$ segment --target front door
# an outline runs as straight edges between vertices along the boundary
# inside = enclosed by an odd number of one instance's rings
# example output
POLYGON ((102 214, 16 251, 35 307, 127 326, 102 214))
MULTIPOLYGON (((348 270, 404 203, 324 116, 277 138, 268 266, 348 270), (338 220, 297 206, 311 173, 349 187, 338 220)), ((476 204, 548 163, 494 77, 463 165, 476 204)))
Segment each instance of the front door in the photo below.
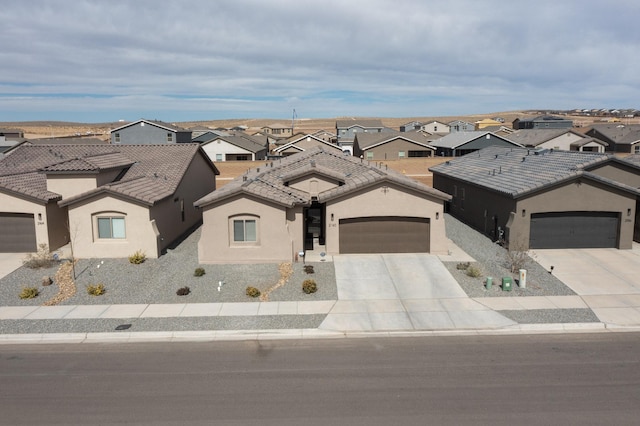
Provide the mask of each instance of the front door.
POLYGON ((304 232, 305 238, 305 250, 314 250, 314 242, 317 242, 320 246, 325 244, 325 205, 314 201, 311 206, 305 209, 305 228, 304 232))

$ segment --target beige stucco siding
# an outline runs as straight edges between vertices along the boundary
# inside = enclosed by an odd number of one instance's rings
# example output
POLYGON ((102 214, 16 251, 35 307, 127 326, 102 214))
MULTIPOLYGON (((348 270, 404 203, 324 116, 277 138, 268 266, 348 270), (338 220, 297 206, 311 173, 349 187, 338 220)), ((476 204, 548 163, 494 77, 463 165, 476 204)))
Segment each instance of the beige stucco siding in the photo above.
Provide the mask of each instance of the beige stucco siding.
POLYGON ((96 175, 55 175, 49 174, 47 177, 47 190, 61 195, 64 199, 93 190, 97 187, 96 175))
POLYGON ((289 182, 290 187, 306 192, 312 196, 316 196, 320 193, 337 187, 340 184, 335 180, 331 179, 321 175, 313 174, 315 175, 305 176, 298 179, 294 179, 289 182))
POLYGON ((149 215, 149 210, 147 206, 135 204, 125 200, 102 194, 94 198, 77 203, 69 207, 70 237, 73 245, 74 255, 79 258, 111 258, 126 257, 141 249, 149 258, 157 258, 159 255, 157 235, 149 215), (124 217, 126 238, 98 239, 96 216, 103 216, 124 217))
MULTIPOLYGON (((51 249, 59 248, 52 244, 50 245, 48 228, 50 225, 47 219, 47 206, 43 204, 0 192, 0 211, 8 213, 22 213, 33 214, 35 225, 36 241, 37 245, 46 244, 51 249)), ((57 224, 50 224, 54 226, 60 226, 57 224)), ((59 225, 64 226, 64 222, 59 225)))
MULTIPOLYGON (((49 246, 50 250, 54 250, 65 245, 69 242, 68 216, 67 207, 60 207, 55 203, 49 203, 46 207, 47 214, 43 216, 43 220, 47 223, 49 246)), ((36 218, 36 229, 40 226, 39 222, 36 218)))
POLYGON ((302 207, 296 207, 291 209, 254 198, 239 196, 230 199, 204 208, 202 232, 198 246, 199 260, 200 264, 219 263, 256 263, 289 262, 294 259, 295 254, 303 250, 303 224, 302 207), (241 218, 253 219, 257 221, 257 242, 238 243, 233 241, 233 220, 241 218))
POLYGON ((150 209, 150 218, 155 221, 159 234, 158 249, 162 251, 178 238, 202 220, 202 212, 194 207, 194 202, 216 189, 215 174, 202 156, 196 155, 192 161, 185 175, 172 196, 160 201, 150 209), (184 210, 184 221, 182 216, 184 210))
POLYGON ((528 249, 530 230, 530 222, 531 214, 537 213, 575 211, 602 212, 621 212, 618 249, 630 249, 632 245, 634 221, 636 204, 636 197, 632 194, 617 190, 586 179, 570 183, 518 200, 516 204, 516 209, 508 225, 509 231, 509 244, 528 249))
POLYGON ((409 151, 428 151, 430 156, 431 156, 435 150, 424 146, 401 139, 397 139, 371 148, 367 148, 363 150, 363 158, 366 160, 395 160, 409 157, 409 151), (400 152, 404 153, 404 156, 400 156, 400 152), (372 153, 374 157, 372 157, 367 153, 372 153))
POLYGON ((609 163, 589 171, 592 173, 630 186, 634 188, 640 188, 640 171, 631 167, 626 167, 622 165, 613 163, 609 163))
POLYGON ((339 254, 339 220, 347 218, 386 216, 409 217, 421 217, 430 219, 431 242, 430 247, 431 253, 444 253, 448 251, 443 213, 443 200, 411 191, 392 184, 381 184, 351 194, 347 197, 327 202, 326 207, 326 250, 328 254, 339 254))
POLYGON ((563 134, 541 144, 535 148, 542 148, 564 150, 568 151, 571 150, 571 144, 577 141, 584 139, 582 136, 569 132, 563 134))

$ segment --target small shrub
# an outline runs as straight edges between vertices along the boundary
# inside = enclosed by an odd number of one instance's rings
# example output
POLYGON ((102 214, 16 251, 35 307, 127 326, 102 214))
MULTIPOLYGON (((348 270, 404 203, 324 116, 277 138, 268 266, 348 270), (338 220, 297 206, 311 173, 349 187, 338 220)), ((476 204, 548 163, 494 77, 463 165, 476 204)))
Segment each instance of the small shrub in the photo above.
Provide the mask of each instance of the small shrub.
POLYGON ((187 286, 184 287, 180 288, 176 291, 176 294, 179 296, 184 296, 190 294, 190 288, 187 286))
POLYGON ((307 294, 315 293, 317 290, 317 285, 314 279, 308 279, 303 281, 302 286, 303 292, 307 294))
POLYGON ((43 276, 42 281, 42 286, 48 286, 54 283, 51 277, 49 276, 43 276))
POLYGON ((194 276, 199 277, 205 275, 205 271, 204 268, 199 267, 197 268, 196 268, 194 272, 194 276))
POLYGON ((313 274, 314 272, 314 267, 311 265, 305 265, 304 268, 305 273, 309 274, 313 274))
POLYGON ((39 290, 35 287, 24 287, 19 295, 20 299, 31 299, 37 297, 39 294, 39 290))
POLYGON ((246 295, 251 297, 254 298, 259 297, 261 294, 260 290, 254 287, 250 286, 249 285, 246 289, 246 295))
POLYGON ((143 251, 139 250, 133 254, 129 256, 129 262, 133 264, 139 264, 143 263, 146 259, 146 256, 143 251))
POLYGON ((101 284, 93 284, 87 285, 86 289, 88 294, 94 296, 99 296, 104 294, 106 290, 104 284, 99 283, 101 284))
POLYGON ((466 270, 466 274, 470 277, 477 278, 481 276, 481 271, 478 267, 474 266, 469 266, 466 270))
POLYGON ((470 263, 468 262, 461 262, 456 265, 456 269, 459 270, 467 270, 468 267, 469 269, 470 263))
POLYGON ((55 261, 54 255, 49 251, 48 245, 43 243, 39 245, 36 253, 32 253, 28 254, 25 260, 23 260, 23 265, 26 267, 31 269, 48 268, 54 265, 55 261))

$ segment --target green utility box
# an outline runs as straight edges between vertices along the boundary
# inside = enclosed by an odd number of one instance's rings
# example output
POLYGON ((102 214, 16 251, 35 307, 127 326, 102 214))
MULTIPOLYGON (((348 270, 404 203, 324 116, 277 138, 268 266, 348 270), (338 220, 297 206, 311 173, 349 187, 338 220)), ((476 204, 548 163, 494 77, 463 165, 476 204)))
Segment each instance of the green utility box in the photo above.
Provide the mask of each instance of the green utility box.
POLYGON ((487 277, 486 280, 486 288, 487 290, 491 289, 492 285, 492 282, 493 278, 491 277, 487 277))
POLYGON ((502 290, 505 291, 511 291, 512 289, 512 278, 510 277, 503 277, 502 280, 502 290))

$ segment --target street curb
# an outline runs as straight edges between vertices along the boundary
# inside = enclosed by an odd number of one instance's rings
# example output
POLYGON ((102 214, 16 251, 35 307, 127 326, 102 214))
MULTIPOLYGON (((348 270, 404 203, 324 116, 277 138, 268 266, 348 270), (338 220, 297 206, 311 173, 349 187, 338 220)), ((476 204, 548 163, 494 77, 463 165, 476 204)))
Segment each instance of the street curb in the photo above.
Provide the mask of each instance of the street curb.
POLYGON ((570 324, 525 324, 496 329, 477 329, 378 331, 338 331, 315 329, 237 330, 217 330, 169 332, 165 331, 149 332, 69 333, 33 334, 14 334, 0 335, 0 345, 37 344, 131 343, 188 342, 240 341, 310 339, 376 338, 385 337, 429 337, 452 336, 498 336, 544 334, 621 332, 639 332, 640 326, 630 326, 608 325, 601 323, 574 323, 570 324))

